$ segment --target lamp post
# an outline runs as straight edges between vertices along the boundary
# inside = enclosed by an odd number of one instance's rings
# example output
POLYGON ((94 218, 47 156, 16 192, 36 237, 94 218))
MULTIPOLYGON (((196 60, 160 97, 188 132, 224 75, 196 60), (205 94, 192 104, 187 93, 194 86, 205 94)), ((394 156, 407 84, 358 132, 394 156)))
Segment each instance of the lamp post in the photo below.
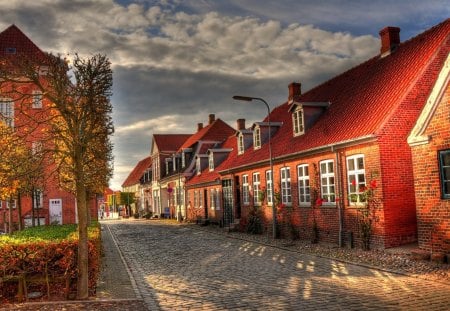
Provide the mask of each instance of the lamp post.
POLYGON ((271 141, 271 131, 270 112, 270 108, 268 104, 264 99, 256 97, 252 97, 235 95, 233 98, 235 100, 250 102, 254 100, 264 103, 267 109, 267 118, 269 130, 269 135, 268 139, 269 147, 269 160, 271 179, 271 183, 270 187, 272 203, 272 214, 273 222, 272 220, 273 238, 276 239, 277 237, 277 228, 276 209, 274 199, 274 184, 273 175, 274 177, 273 168, 272 150, 271 141))

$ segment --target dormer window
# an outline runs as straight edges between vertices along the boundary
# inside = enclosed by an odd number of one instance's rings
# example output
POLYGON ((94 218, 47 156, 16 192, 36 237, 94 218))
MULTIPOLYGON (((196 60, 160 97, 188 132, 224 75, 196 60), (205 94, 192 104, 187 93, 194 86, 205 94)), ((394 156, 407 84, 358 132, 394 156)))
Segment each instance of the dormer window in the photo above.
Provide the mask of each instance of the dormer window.
POLYGON ((243 134, 239 134, 238 137, 238 153, 239 155, 244 153, 244 136, 243 134))
POLYGON ((11 99, 5 98, 0 98, 0 121, 3 121, 6 125, 10 127, 14 127, 14 103, 11 99))
POLYGON ((186 165, 185 152, 183 149, 181 157, 181 166, 183 169, 186 165))
POLYGON ((293 131, 294 136, 304 135, 304 119, 303 108, 302 110, 299 106, 293 113, 292 115, 293 131))
POLYGON ((209 155, 208 159, 209 163, 209 170, 212 171, 214 170, 214 155, 212 151, 209 155))
POLYGON ((259 127, 255 127, 253 136, 254 142, 254 149, 259 149, 261 146, 261 132, 259 127))

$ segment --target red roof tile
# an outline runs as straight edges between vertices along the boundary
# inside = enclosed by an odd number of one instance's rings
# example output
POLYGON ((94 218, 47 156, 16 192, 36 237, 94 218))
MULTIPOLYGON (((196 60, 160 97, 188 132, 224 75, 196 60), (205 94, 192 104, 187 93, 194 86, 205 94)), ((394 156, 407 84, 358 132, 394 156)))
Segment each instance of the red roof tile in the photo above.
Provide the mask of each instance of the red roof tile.
POLYGON ((138 162, 137 164, 134 168, 130 173, 124 182, 123 181, 122 187, 127 187, 132 186, 138 184, 140 179, 148 168, 150 168, 152 163, 152 159, 151 156, 148 157, 138 162))
POLYGON ((217 119, 207 126, 203 128, 194 134, 187 140, 184 142, 179 151, 182 149, 191 147, 199 141, 201 140, 208 141, 222 141, 235 132, 235 130, 226 123, 220 119, 217 119))
POLYGON ((46 55, 42 50, 40 50, 16 25, 12 25, 0 33, 0 57, 7 57, 15 55, 25 55, 28 57, 40 59, 45 59, 46 55))
POLYGON ((166 151, 169 152, 176 152, 180 147, 192 134, 154 134, 153 137, 154 142, 157 146, 159 151, 162 152, 166 151))
MULTIPOLYGON (((296 101, 301 102, 331 102, 330 106, 312 127, 303 135, 294 137, 292 133, 292 118, 289 110, 290 106, 287 102, 273 109, 270 116, 270 120, 284 123, 272 139, 273 158, 280 157, 371 135, 377 137, 383 134, 384 125, 403 111, 398 111, 398 107, 407 100, 414 109, 422 107, 426 103, 417 101, 421 98, 418 94, 429 94, 439 72, 450 50, 450 18, 442 23, 419 35, 399 45, 397 49, 391 54, 382 58, 379 55, 339 75, 301 95, 296 101)), ((266 143, 259 150, 247 149, 244 154, 237 156, 236 146, 231 154, 222 164, 219 169, 224 170, 241 167, 260 161, 268 160, 268 144, 266 143)))

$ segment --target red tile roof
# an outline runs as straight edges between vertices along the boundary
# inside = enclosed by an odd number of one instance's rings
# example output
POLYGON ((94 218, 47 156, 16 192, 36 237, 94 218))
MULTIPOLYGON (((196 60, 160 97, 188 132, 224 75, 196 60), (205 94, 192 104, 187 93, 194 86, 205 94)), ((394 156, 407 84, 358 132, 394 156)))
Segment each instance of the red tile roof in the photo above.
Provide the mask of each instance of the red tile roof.
MULTIPOLYGON (((271 121, 284 122, 272 139, 273 158, 281 157, 368 136, 378 137, 383 134, 384 125, 395 118, 397 114, 402 112, 397 109, 403 103, 411 103, 412 110, 425 104, 421 95, 429 93, 450 50, 450 18, 442 23, 419 35, 399 45, 397 49, 388 56, 381 58, 379 55, 339 75, 301 95, 296 101, 301 102, 331 102, 329 108, 304 135, 294 137, 292 133, 292 118, 289 110, 290 106, 287 102, 273 109, 270 116, 271 121)), ((244 154, 237 156, 236 145, 229 156, 218 169, 223 171, 248 165, 260 161, 268 161, 268 144, 266 143, 259 150, 247 149, 244 154)))
MULTIPOLYGON (((220 177, 219 173, 221 165, 217 165, 219 166, 213 171, 209 171, 209 167, 202 171, 200 175, 194 175, 187 183, 188 186, 192 186, 200 184, 205 183, 211 182, 216 180, 220 177)), ((216 148, 218 149, 235 149, 236 145, 236 135, 232 135, 228 137, 228 139, 219 147, 216 148)))
POLYGON ((123 181, 122 187, 127 187, 132 186, 138 184, 140 179, 148 168, 150 168, 152 163, 152 159, 150 155, 137 163, 137 164, 134 168, 130 173, 124 182, 123 181))
POLYGON ((162 152, 176 152, 180 147, 192 134, 154 134, 153 137, 154 142, 157 146, 159 151, 162 152))
POLYGON ((206 141, 222 141, 235 132, 235 130, 226 123, 220 119, 217 119, 207 126, 203 128, 194 134, 187 140, 184 142, 179 151, 182 149, 191 147, 199 141, 201 140, 206 141))
POLYGON ((0 33, 0 57, 6 57, 16 55, 25 55, 29 57, 40 59, 45 59, 46 55, 41 49, 39 49, 16 25, 12 25, 0 33))

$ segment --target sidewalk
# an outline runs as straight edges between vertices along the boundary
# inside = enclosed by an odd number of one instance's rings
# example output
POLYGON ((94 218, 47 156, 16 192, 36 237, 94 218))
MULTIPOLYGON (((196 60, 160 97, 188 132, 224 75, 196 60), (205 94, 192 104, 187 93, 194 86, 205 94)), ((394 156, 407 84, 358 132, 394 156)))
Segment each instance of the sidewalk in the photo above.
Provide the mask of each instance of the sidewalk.
POLYGON ((128 273, 128 269, 123 260, 122 256, 110 231, 106 223, 101 221, 103 250, 102 265, 97 290, 97 296, 89 300, 79 301, 62 301, 40 302, 19 303, 6 306, 0 306, 0 310, 2 310, 59 311, 85 310, 116 311, 128 310, 133 311, 141 311, 148 310, 136 287, 133 280, 128 273))

